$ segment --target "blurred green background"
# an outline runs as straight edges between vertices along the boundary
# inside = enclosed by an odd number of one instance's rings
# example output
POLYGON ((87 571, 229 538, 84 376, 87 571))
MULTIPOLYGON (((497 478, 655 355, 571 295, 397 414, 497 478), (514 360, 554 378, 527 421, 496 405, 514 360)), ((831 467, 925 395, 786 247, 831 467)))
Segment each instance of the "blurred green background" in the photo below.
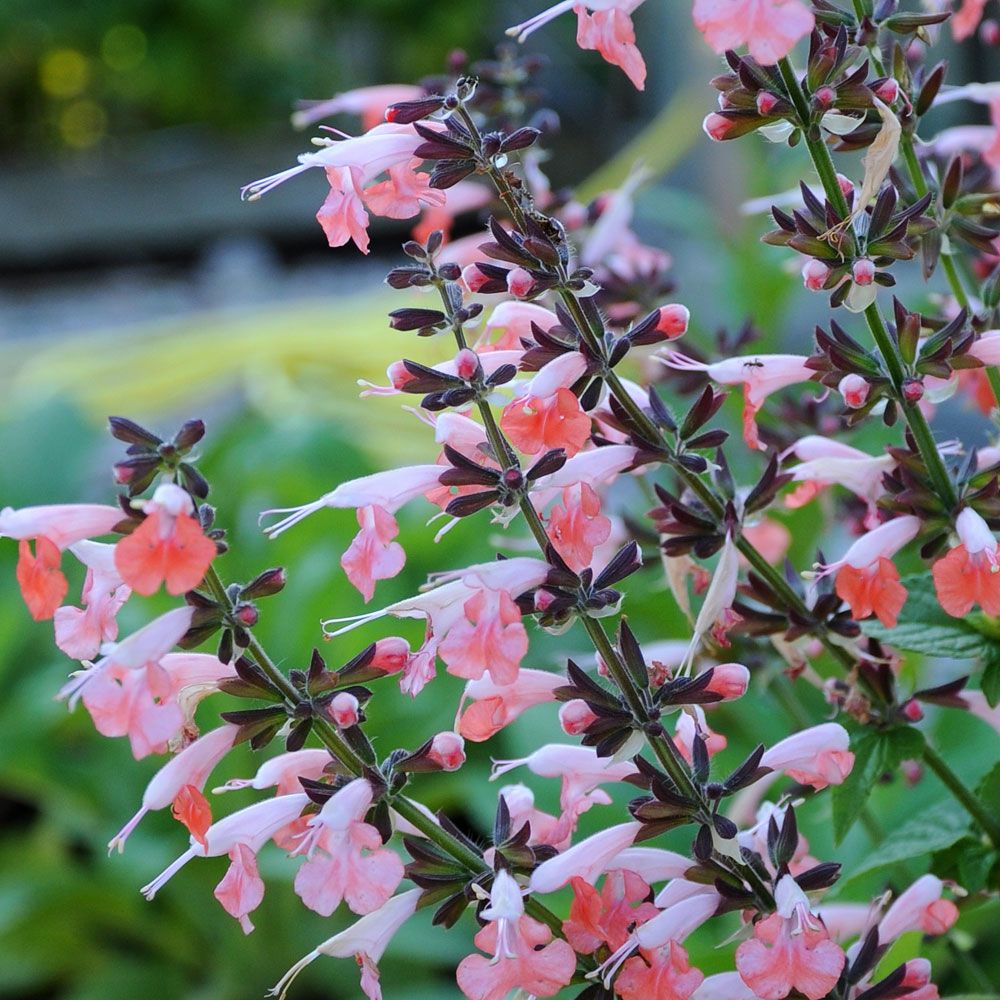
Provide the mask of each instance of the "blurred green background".
MULTIPOLYGON (((390 400, 357 400, 356 378, 379 379, 386 364, 404 353, 429 363, 449 353, 441 342, 416 343, 387 329, 384 313, 404 302, 379 283, 396 258, 393 230, 381 231, 372 260, 325 249, 312 217, 323 185, 314 177, 243 207, 235 196, 239 184, 284 165, 305 141, 286 125, 291 102, 352 86, 435 74, 453 48, 486 56, 506 25, 538 10, 535 3, 369 0, 8 1, 0 9, 0 217, 9 220, 0 254, 0 505, 109 499, 116 445, 102 430, 104 416, 121 412, 166 433, 187 416, 204 416, 209 426, 202 465, 234 548, 219 564, 226 579, 246 579, 269 564, 290 567, 289 588, 264 604, 260 634, 284 666, 303 666, 320 638, 319 619, 363 609, 337 563, 356 526, 351 511, 323 511, 271 544, 256 529, 259 510, 306 502, 346 479, 398 462, 429 460, 436 451, 424 427, 390 400)), ((0 559, 0 997, 24 1000, 240 1000, 261 995, 292 962, 343 925, 307 911, 290 890, 295 863, 266 850, 260 866, 269 888, 249 940, 210 896, 226 865, 220 859, 192 862, 148 905, 136 890, 184 848, 185 836, 165 813, 144 819, 123 857, 107 858, 104 845, 136 808, 157 760, 132 761, 126 741, 99 738, 83 710, 71 715, 51 698, 71 665, 52 645, 50 625, 30 622, 12 581, 16 546, 3 542, 0 559)), ((650 1, 635 17, 651 75, 646 95, 632 93, 617 71, 574 49, 572 18, 556 22, 531 40, 551 61, 541 78, 564 124, 551 170, 558 183, 582 183, 618 154, 588 195, 620 178, 640 156, 659 175, 638 200, 637 229, 673 254, 679 296, 694 312, 691 338, 706 350, 716 329, 752 317, 765 333, 759 347, 807 351, 812 325, 826 318, 825 300, 804 294, 781 253, 757 246, 765 221, 739 215, 741 200, 790 187, 804 168, 801 156, 753 141, 713 148, 697 128, 715 98, 702 84, 718 65, 693 35, 686 6, 650 1)), ((516 757, 560 735, 550 713, 538 708, 485 746, 474 747, 463 772, 418 780, 416 795, 484 834, 492 816, 497 790, 483 780, 490 757, 516 757)), ((911 935, 892 952, 895 959, 920 950, 934 960, 943 995, 988 994, 1000 976, 1000 906, 976 901, 949 936, 924 946, 911 935)), ((457 996, 451 970, 471 946, 471 918, 450 932, 430 932, 426 913, 404 930, 382 964, 386 996, 416 1000, 457 996)), ((778 740, 798 725, 774 658, 763 656, 747 699, 717 712, 712 725, 731 737, 720 766, 732 765, 758 740, 778 740)), ((435 546, 422 508, 401 515, 408 568, 375 594, 381 604, 414 592, 428 572, 490 556, 482 521, 460 525, 435 546)), ((384 684, 369 714, 379 750, 416 745, 449 723, 462 684, 442 673, 416 702, 384 684)), ((968 784, 975 784, 997 759, 998 735, 974 718, 930 712, 926 727, 968 784)), ((687 633, 654 561, 628 587, 633 626, 643 642, 687 633)), ((875 834, 858 826, 836 850, 830 840, 829 796, 820 796, 799 811, 814 856, 843 861, 847 875, 870 855, 875 834)), ((913 787, 891 782, 876 789, 872 810, 887 831, 944 799, 942 787, 927 775, 913 787)), ((323 959, 301 976, 293 997, 358 997, 355 966, 323 959)), ((526 665, 557 670, 568 652, 591 662, 580 634, 536 636, 526 665)), ((927 870, 925 858, 845 884, 842 898, 863 899, 927 870)), ((815 505, 783 517, 793 530, 796 566, 812 562, 822 516, 815 505)), ((714 930, 691 940, 692 961, 709 973, 732 962, 714 930)), ((388 630, 376 625, 321 647, 332 666, 388 630)), ((252 773, 259 761, 243 748, 225 762, 209 786, 252 773)), ((120 616, 125 634, 166 604, 133 599, 120 616)), ((615 805, 584 816, 583 832, 619 820, 628 792, 618 788, 615 805)), ((992 56, 974 47, 954 79, 983 78, 992 56)), ((926 684, 958 675, 960 664, 908 665, 926 684)), ((820 722, 827 710, 815 691, 797 689, 801 712, 820 722)), ((534 787, 541 807, 555 807, 557 783, 514 774, 534 787)), ((942 427, 970 427, 968 413, 957 402, 942 410, 942 427)), ((759 459, 744 455, 737 470, 747 483, 759 469, 759 459)), ((620 498, 639 514, 647 502, 626 487, 620 498)), ((210 728, 219 699, 202 706, 201 726, 210 728)), ((416 639, 414 623, 392 623, 389 628, 416 639)), ((229 795, 233 808, 253 799, 243 791, 229 795)), ((679 833, 663 845, 687 849, 679 833)))

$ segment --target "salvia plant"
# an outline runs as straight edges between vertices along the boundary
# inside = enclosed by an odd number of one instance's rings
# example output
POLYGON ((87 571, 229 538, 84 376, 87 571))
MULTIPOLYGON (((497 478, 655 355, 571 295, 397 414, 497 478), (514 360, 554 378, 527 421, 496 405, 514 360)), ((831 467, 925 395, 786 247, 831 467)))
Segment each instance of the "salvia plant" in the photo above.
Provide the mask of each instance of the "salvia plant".
POLYGON ((410 502, 436 506, 441 532, 493 524, 501 539, 495 559, 434 572, 421 592, 377 610, 322 622, 327 639, 371 623, 416 618, 425 626, 420 646, 389 634, 347 656, 263 647, 255 631, 263 606, 286 585, 285 569, 269 567, 247 582, 224 579, 227 537, 195 452, 206 428, 192 419, 169 438, 115 416, 117 502, 4 509, 0 535, 18 541, 17 579, 32 618, 53 621, 57 647, 82 664, 58 694, 72 708, 81 702, 103 735, 128 738, 135 756, 169 754, 111 846, 120 850, 146 812, 169 808, 191 835, 173 862, 141 890, 151 900, 184 864, 216 857, 229 861, 214 896, 248 933, 264 892, 257 854, 283 850, 299 861, 293 888, 305 906, 327 917, 343 906, 358 918, 305 955, 271 991, 285 998, 301 968, 325 956, 355 960, 365 996, 380 998, 378 962, 405 921, 424 919, 468 940, 454 976, 468 1000, 556 996, 720 1000, 935 1000, 928 960, 883 961, 903 933, 942 934, 998 887, 1000 783, 970 790, 919 728, 925 703, 979 716, 999 731, 1000 450, 938 439, 931 426, 935 405, 960 388, 989 415, 1000 400, 1000 270, 996 253, 1000 138, 995 125, 928 132, 922 118, 945 101, 1000 102, 1000 84, 950 85, 931 44, 942 29, 961 40, 979 28, 983 2, 900 4, 894 0, 694 0, 694 23, 721 61, 704 130, 713 141, 757 137, 784 146, 805 175, 798 189, 776 198, 759 267, 799 261, 805 287, 829 298, 829 316, 789 354, 754 353, 750 327, 709 348, 677 343, 688 329, 689 309, 670 301, 669 257, 630 230, 638 174, 587 206, 546 183, 541 147, 554 122, 532 81, 540 62, 516 44, 572 8, 580 47, 596 50, 642 90, 646 70, 630 16, 643 0, 564 1, 513 29, 497 56, 420 84, 367 87, 299 111, 299 125, 344 111, 362 116, 361 134, 324 133, 294 166, 246 186, 249 201, 316 167, 330 184, 317 218, 330 244, 368 250, 370 215, 419 220, 387 282, 399 295, 386 336, 423 338, 362 395, 399 396, 428 429, 424 461, 342 483, 302 506, 260 515, 271 539, 329 508, 355 510, 359 529, 339 564, 366 601, 405 565, 396 513, 410 502), (873 899, 823 901, 841 873, 837 860, 812 857, 797 822, 829 795, 838 839, 864 811, 872 785, 897 771, 915 781, 919 763, 942 780, 960 851, 934 855, 931 870, 873 899), (562 784, 557 814, 542 812, 525 784, 501 785, 488 840, 420 804, 421 775, 463 767, 467 741, 484 742, 536 705, 557 714, 567 739, 494 764, 493 778, 521 769, 562 784), (712 728, 713 706, 739 700, 768 664, 799 685, 820 688, 830 709, 727 770, 712 763, 727 739, 712 728), (787 564, 788 532, 768 511, 813 503, 822 493, 828 514, 855 528, 854 542, 803 567, 787 564), (623 612, 626 590, 654 577, 634 575, 649 558, 662 560, 664 616, 688 623, 687 642, 636 632, 623 612), (428 740, 401 748, 366 724, 369 700, 394 679, 419 704, 428 740), (230 813, 204 790, 219 760, 244 741, 263 756, 256 775, 222 786, 259 789, 256 803, 230 813), (594 653, 550 671, 521 666, 537 630, 586 637, 594 653), (178 605, 122 639, 115 621, 123 602, 166 589, 178 605), (690 962, 684 939, 730 913, 717 942, 726 970, 707 976, 690 962), (929 688, 904 664, 907 650, 962 658, 963 677, 929 688), (936 291, 922 310, 893 296, 898 271, 916 266, 936 291), (440 668, 467 681, 460 705, 442 704, 427 687, 440 668), (729 390, 742 390, 742 440, 730 441, 719 411, 729 390), (471 237, 448 239, 454 215, 473 210, 489 220, 471 237), (80 605, 67 604, 66 550, 85 575, 80 605), (195 706, 222 693, 226 708, 208 729, 195 706), (736 448, 759 474, 739 484, 726 457, 736 448), (579 817, 596 806, 606 819, 593 836, 577 836, 579 817), (606 786, 634 786, 627 812, 615 813, 606 786), (902 579, 893 559, 904 549, 927 569, 902 579), (862 426, 881 446, 873 453, 846 442, 862 426))

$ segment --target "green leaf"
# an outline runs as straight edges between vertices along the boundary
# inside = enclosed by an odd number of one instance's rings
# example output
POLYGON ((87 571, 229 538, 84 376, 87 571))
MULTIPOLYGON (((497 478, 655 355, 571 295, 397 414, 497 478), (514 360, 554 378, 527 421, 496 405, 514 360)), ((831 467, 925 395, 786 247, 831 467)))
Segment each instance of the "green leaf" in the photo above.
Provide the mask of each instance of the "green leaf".
POLYGON ((995 708, 1000 700, 1000 646, 991 643, 982 655, 982 660, 984 669, 981 681, 982 690, 990 706, 995 708))
POLYGON ((838 845, 856 821, 867 801, 874 785, 884 773, 893 771, 903 759, 919 759, 923 754, 924 739, 920 732, 910 727, 901 727, 890 730, 857 730, 852 736, 852 749, 855 754, 854 767, 844 782, 832 790, 832 812, 834 840, 838 845))
POLYGON ((950 847, 966 835, 969 825, 969 817, 950 801, 945 801, 914 817, 887 836, 860 866, 849 872, 847 882, 888 865, 929 854, 950 847))
MULTIPOLYGON (((942 610, 937 600, 932 579, 928 574, 906 576, 902 581, 908 592, 908 597, 895 628, 888 629, 876 621, 866 622, 861 625, 865 634, 900 649, 953 658, 975 658, 984 654, 984 647, 997 645, 988 641, 967 619, 953 618, 942 610)), ((996 648, 1000 658, 1000 646, 996 648)))

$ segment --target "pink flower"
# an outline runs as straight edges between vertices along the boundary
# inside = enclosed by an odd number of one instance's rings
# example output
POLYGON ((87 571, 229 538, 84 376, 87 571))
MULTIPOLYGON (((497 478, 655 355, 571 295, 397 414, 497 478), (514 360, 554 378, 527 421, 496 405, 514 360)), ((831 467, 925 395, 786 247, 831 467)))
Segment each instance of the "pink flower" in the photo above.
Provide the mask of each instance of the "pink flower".
POLYGON ((777 354, 730 358, 713 364, 702 363, 672 350, 662 360, 669 367, 684 371, 703 371, 715 382, 727 385, 744 385, 743 437, 749 447, 763 450, 764 446, 759 439, 755 417, 767 396, 791 385, 811 380, 815 373, 805 365, 808 360, 805 356, 777 354))
POLYGON ((561 727, 566 734, 574 736, 582 734, 598 717, 590 708, 586 701, 579 699, 572 699, 561 706, 558 713, 561 727))
POLYGON ((360 717, 359 713, 360 705, 358 698, 348 691, 342 691, 334 696, 328 707, 328 713, 330 717, 339 728, 344 729, 357 725, 360 717))
POLYGON ((606 828, 574 845, 558 855, 543 862, 532 873, 529 883, 530 892, 545 893, 554 892, 577 877, 592 883, 605 871, 612 859, 632 844, 643 826, 637 822, 629 822, 606 828))
POLYGON ((558 318, 551 311, 533 303, 505 301, 495 307, 485 325, 482 336, 476 347, 478 352, 503 351, 514 351, 523 352, 524 348, 522 341, 534 342, 532 328, 535 324, 545 333, 558 323, 558 318), (493 336, 500 330, 500 336, 493 342, 493 336))
POLYGON ((485 207, 492 201, 493 195, 489 187, 470 181, 463 180, 442 192, 445 196, 444 205, 430 205, 426 207, 418 223, 411 232, 411 238, 424 244, 435 230, 441 230, 446 237, 450 234, 456 217, 485 207))
POLYGON ((615 992, 624 1000, 646 1000, 651 997, 660 1000, 689 1000, 705 977, 698 969, 691 968, 686 950, 674 941, 668 941, 666 945, 656 950, 643 952, 642 957, 636 956, 626 961, 615 982, 615 992))
POLYGON ((971 36, 975 31, 982 19, 987 0, 962 0, 960 8, 951 18, 952 33, 955 41, 963 41, 971 36))
POLYGON ((384 84, 358 88, 340 93, 325 101, 307 102, 307 106, 293 114, 292 123, 297 128, 304 128, 324 118, 343 113, 360 116, 363 128, 367 131, 384 121, 386 109, 396 103, 419 99, 425 95, 422 87, 403 84, 384 84))
POLYGON ((591 884, 577 875, 570 880, 574 895, 567 920, 563 924, 563 934, 578 954, 591 954, 603 945, 615 951, 628 939, 634 925, 657 915, 659 911, 648 899, 650 887, 640 876, 630 870, 612 869, 606 873, 603 887, 600 892, 591 884))
POLYGON ((8 537, 19 541, 19 557, 16 575, 26 605, 35 621, 52 618, 68 591, 68 583, 60 568, 62 550, 91 537, 108 534, 124 518, 119 507, 87 504, 67 504, 28 507, 17 510, 9 507, 0 510, 0 538, 8 537), (35 541, 35 552, 31 548, 30 541, 35 541))
POLYGON ((452 626, 438 648, 439 655, 447 666, 449 673, 469 679, 479 679, 487 671, 497 685, 509 685, 516 682, 520 663, 528 650, 528 637, 521 619, 521 610, 507 592, 484 588, 476 591, 463 605, 463 619, 452 626))
POLYGON ((571 946, 561 939, 553 940, 549 927, 525 915, 520 887, 505 870, 495 875, 488 906, 481 911, 481 916, 489 922, 476 935, 474 940, 477 947, 493 956, 491 960, 481 955, 469 955, 459 963, 456 976, 459 987, 469 1000, 504 1000, 513 989, 520 989, 537 997, 553 996, 569 983, 576 969, 576 956, 571 946))
POLYGON ((754 938, 741 944, 736 951, 736 965, 742 979, 761 1000, 783 1000, 792 990, 796 990, 810 1000, 822 1000, 836 984, 846 960, 844 953, 829 937, 822 922, 811 913, 808 901, 791 876, 785 875, 780 879, 776 892, 777 910, 754 925, 754 938))
POLYGON ((577 817, 571 813, 557 817, 536 808, 534 794, 531 789, 522 784, 502 786, 498 795, 503 798, 510 813, 512 830, 519 831, 527 822, 530 830, 529 845, 548 844, 560 851, 568 847, 575 829, 577 817))
POLYGON ((403 864, 396 853, 383 847, 381 837, 377 829, 363 820, 373 801, 372 787, 365 778, 357 778, 333 794, 308 824, 309 830, 299 849, 308 853, 309 859, 298 871, 295 878, 295 891, 309 908, 324 916, 330 916, 343 900, 354 913, 363 914, 376 910, 390 897, 403 877, 403 864))
POLYGON ((214 890, 214 895, 229 914, 238 920, 245 934, 251 933, 255 928, 247 915, 258 907, 263 899, 265 886, 258 872, 256 856, 246 844, 236 843, 228 853, 231 863, 223 878, 214 890))
POLYGON ((231 779, 221 786, 213 789, 214 795, 238 789, 249 788, 260 790, 275 787, 277 795, 285 795, 304 791, 298 778, 303 777, 314 781, 320 778, 331 761, 330 753, 324 748, 308 748, 296 751, 283 753, 265 762, 261 765, 252 779, 231 779))
POLYGON ((635 44, 635 34, 630 15, 644 0, 562 0, 551 7, 527 21, 508 29, 506 33, 522 42, 534 31, 563 13, 573 9, 578 19, 577 44, 583 49, 599 51, 606 61, 621 68, 638 90, 643 90, 646 71, 644 61, 635 44))
POLYGON ((238 730, 237 726, 223 725, 201 737, 169 760, 154 776, 146 787, 139 810, 109 843, 109 852, 116 849, 121 853, 128 837, 147 812, 165 808, 173 803, 183 788, 192 786, 201 792, 210 773, 233 746, 238 730))
POLYGON ((354 958, 361 970, 361 990, 369 1000, 382 1000, 377 964, 397 931, 415 912, 424 890, 416 888, 390 898, 377 910, 362 917, 353 924, 317 947, 289 969, 268 995, 284 1000, 291 984, 302 970, 321 955, 342 958, 354 958))
POLYGON ((70 547, 70 551, 88 568, 81 596, 84 610, 69 606, 58 607, 53 618, 56 644, 67 655, 76 660, 91 659, 98 654, 103 643, 116 640, 118 634, 117 613, 132 592, 122 581, 114 565, 115 546, 89 541, 82 541, 70 547))
POLYGON ((443 771, 452 772, 461 768, 466 761, 465 746, 464 738, 458 733, 451 731, 438 732, 433 738, 426 757, 443 771))
POLYGON ((548 522, 549 535, 553 545, 570 568, 578 573, 591 565, 595 549, 607 541, 611 533, 611 521, 601 513, 601 500, 590 486, 581 482, 575 486, 565 488, 562 493, 562 505, 554 507, 549 513, 548 522))
POLYGON ((559 388, 553 395, 545 398, 532 398, 516 399, 506 406, 501 417, 501 427, 512 443, 525 454, 533 455, 544 450, 563 448, 569 456, 573 456, 583 448, 591 433, 591 420, 582 409, 576 396, 568 388, 559 388))
POLYGON ((997 553, 997 543, 986 521, 973 508, 965 507, 956 519, 955 528, 961 543, 933 564, 932 571, 936 593, 941 607, 953 617, 963 617, 978 603, 986 614, 1000 615, 1000 560, 997 553))
POLYGON ((134 591, 144 596, 151 596, 165 582, 167 593, 179 595, 198 587, 217 552, 215 543, 205 535, 198 521, 193 517, 194 507, 192 499, 184 490, 172 483, 165 483, 157 488, 151 500, 139 502, 146 516, 134 531, 119 541, 115 548, 115 566, 122 580, 134 591))
POLYGON ((737 972, 726 972, 706 977, 692 996, 692 1000, 759 1000, 756 996, 746 985, 737 972))
POLYGON ((198 842, 192 837, 192 845, 155 879, 140 890, 148 900, 152 900, 161 887, 193 857, 214 857, 228 855, 237 844, 244 844, 254 853, 258 852, 271 837, 297 817, 309 802, 308 795, 300 794, 280 796, 254 804, 229 815, 213 824, 206 832, 204 843, 198 842))
POLYGON ((951 928, 958 918, 958 909, 952 901, 942 898, 943 884, 937 877, 928 874, 919 878, 894 901, 878 925, 879 943, 887 946, 903 934, 912 931, 919 930, 926 935, 941 935, 951 928))
POLYGON ((482 742, 489 739, 529 708, 555 699, 555 690, 565 684, 565 679, 557 674, 531 669, 520 669, 513 684, 498 684, 489 674, 467 682, 459 708, 459 718, 455 727, 463 737, 474 742, 482 742), (473 703, 462 710, 467 698, 473 703))
POLYGON ((772 65, 789 53, 797 41, 812 31, 815 21, 813 14, 800 0, 694 0, 693 15, 695 24, 713 50, 720 53, 747 45, 752 58, 762 65, 772 65))
POLYGON ((366 602, 372 599, 376 581, 394 577, 401 571, 405 563, 405 553, 401 545, 392 540, 400 533, 395 517, 380 506, 358 507, 357 516, 360 530, 342 556, 340 562, 349 580, 362 594, 366 602))
POLYGON ((849 735, 843 727, 835 723, 823 723, 795 733, 766 750, 761 760, 761 766, 783 772, 797 782, 810 785, 817 791, 831 785, 841 784, 853 768, 854 755, 849 749, 849 735))
POLYGON ((812 291, 822 291, 831 273, 831 269, 824 263, 814 258, 808 258, 804 264, 801 271, 804 287, 812 291))

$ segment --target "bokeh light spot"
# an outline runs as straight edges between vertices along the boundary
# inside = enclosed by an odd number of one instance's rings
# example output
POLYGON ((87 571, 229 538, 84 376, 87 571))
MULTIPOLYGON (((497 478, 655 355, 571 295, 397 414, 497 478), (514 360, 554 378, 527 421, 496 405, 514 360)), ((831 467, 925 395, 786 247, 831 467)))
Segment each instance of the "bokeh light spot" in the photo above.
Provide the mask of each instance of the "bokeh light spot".
POLYGON ((89 69, 86 57, 76 49, 57 49, 44 54, 39 67, 39 79, 41 87, 49 96, 60 98, 73 98, 83 92, 89 80, 89 69))
POLYGON ((91 100, 82 99, 72 102, 63 109, 59 117, 59 132, 65 144, 76 149, 84 149, 93 146, 105 136, 107 127, 107 115, 103 107, 91 100))
POLYGON ((101 42, 100 51, 103 62, 111 69, 117 72, 127 72, 136 68, 143 62, 147 53, 147 39, 145 33, 138 26, 130 24, 117 24, 110 28, 104 35, 101 42))

